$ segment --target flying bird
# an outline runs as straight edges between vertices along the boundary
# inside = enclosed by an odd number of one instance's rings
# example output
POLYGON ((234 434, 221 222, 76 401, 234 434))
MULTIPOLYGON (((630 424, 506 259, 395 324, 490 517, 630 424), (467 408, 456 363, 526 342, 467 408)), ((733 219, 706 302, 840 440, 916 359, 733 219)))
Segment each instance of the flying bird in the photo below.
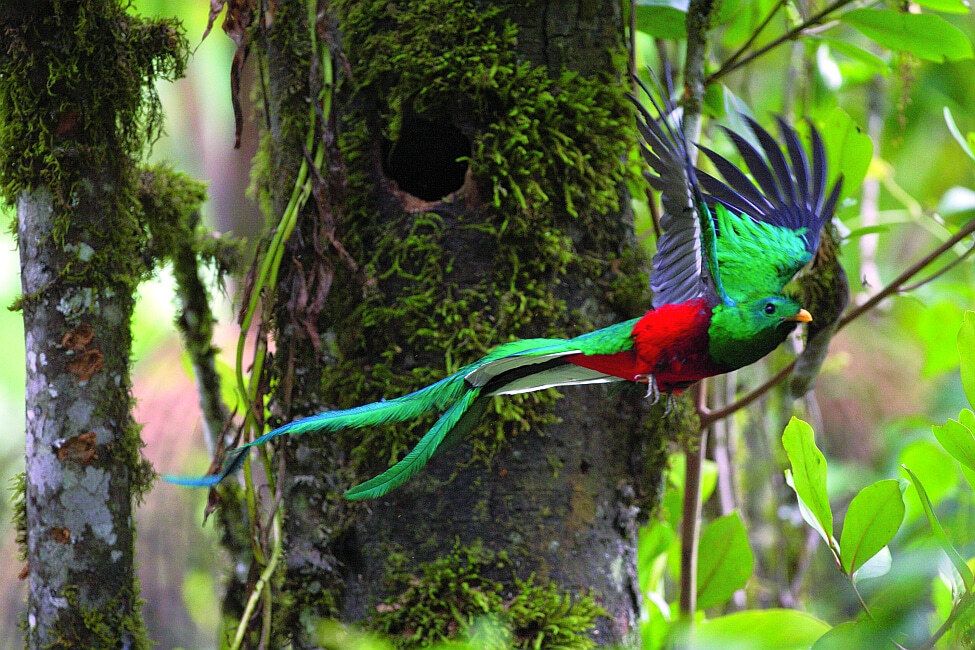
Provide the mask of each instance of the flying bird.
POLYGON ((642 153, 651 170, 645 175, 662 196, 661 235, 652 264, 652 308, 642 316, 569 339, 523 339, 504 344, 455 373, 411 394, 344 410, 330 411, 293 421, 230 451, 218 474, 195 478, 168 476, 165 480, 182 485, 206 487, 215 485, 241 467, 249 449, 280 436, 366 427, 411 420, 432 411, 443 415, 403 459, 379 475, 345 492, 351 501, 381 497, 419 472, 448 436, 453 440, 470 432, 494 397, 564 386, 626 381, 646 384, 649 398, 678 393, 699 380, 750 365, 775 349, 799 323, 812 321, 810 313, 782 289, 816 253, 823 227, 833 215, 842 179, 827 192, 826 155, 820 134, 810 125, 811 161, 792 126, 778 119, 784 151, 769 132, 745 116, 758 148, 741 135, 725 129, 754 180, 722 156, 705 147, 698 147, 712 162, 722 179, 694 168, 688 154, 689 146, 680 127, 669 122, 674 106, 660 107, 644 86, 658 115, 654 116, 636 101, 642 153))

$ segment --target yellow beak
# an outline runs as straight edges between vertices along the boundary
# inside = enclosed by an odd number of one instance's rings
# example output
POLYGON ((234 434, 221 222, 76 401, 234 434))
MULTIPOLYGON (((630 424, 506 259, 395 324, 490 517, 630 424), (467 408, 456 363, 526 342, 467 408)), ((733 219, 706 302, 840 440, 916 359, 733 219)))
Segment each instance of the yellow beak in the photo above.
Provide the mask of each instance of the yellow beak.
POLYGON ((809 311, 804 309, 800 309, 798 313, 792 317, 787 318, 783 320, 797 321, 795 322, 806 323, 811 322, 813 318, 809 311))

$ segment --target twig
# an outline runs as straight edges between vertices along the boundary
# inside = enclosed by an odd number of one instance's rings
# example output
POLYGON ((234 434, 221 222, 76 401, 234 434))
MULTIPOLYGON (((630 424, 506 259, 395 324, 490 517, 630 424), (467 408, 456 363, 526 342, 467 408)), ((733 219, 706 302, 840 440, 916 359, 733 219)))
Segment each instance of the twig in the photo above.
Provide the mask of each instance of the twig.
POLYGON ((945 265, 945 266, 927 277, 913 284, 901 288, 897 293, 905 293, 913 291, 931 282, 940 277, 955 267, 969 257, 973 253, 975 253, 975 243, 968 250, 954 260, 945 265))
MULTIPOLYGON (((975 231, 975 220, 968 222, 954 235, 899 275, 882 290, 865 302, 848 312, 837 324, 838 331, 874 307, 889 296, 899 291, 905 283, 939 257, 975 231)), ((727 417, 752 403, 788 376, 796 363, 794 359, 771 378, 754 390, 733 403, 719 409, 701 412, 701 427, 710 426, 714 421, 727 417)))
POLYGON ((748 55, 736 61, 728 61, 717 70, 705 79, 705 85, 709 84, 747 64, 782 44, 797 37, 806 29, 822 22, 827 15, 842 8, 856 0, 837 0, 824 9, 776 39, 748 55))
POLYGON ((954 606, 951 612, 946 620, 932 636, 929 640, 919 647, 918 650, 929 650, 934 647, 941 638, 949 631, 956 621, 959 616, 975 602, 975 593, 969 592, 960 598, 954 606))
POLYGON ((774 17, 777 12, 786 4, 786 0, 779 0, 773 8, 769 12, 744 44, 726 60, 722 67, 727 66, 732 64, 740 58, 754 42, 774 17))
MULTIPOLYGON (((702 502, 701 495, 701 473, 707 445, 707 429, 702 427, 697 450, 685 450, 685 470, 684 493, 681 526, 680 591, 680 613, 691 625, 696 607, 697 571, 702 502)), ((707 383, 701 382, 697 387, 697 406, 699 410, 705 407, 707 402, 707 383)))
POLYGON ((855 582, 850 575, 850 582, 854 592, 865 613, 871 621, 875 621, 874 617, 862 596, 855 582))
POLYGON ((282 554, 283 547, 281 529, 280 514, 275 516, 273 529, 275 540, 271 555, 268 562, 256 583, 249 597, 237 628, 233 642, 230 646, 230 650, 237 650, 241 647, 248 625, 249 620, 253 613, 264 589, 271 579, 282 554))

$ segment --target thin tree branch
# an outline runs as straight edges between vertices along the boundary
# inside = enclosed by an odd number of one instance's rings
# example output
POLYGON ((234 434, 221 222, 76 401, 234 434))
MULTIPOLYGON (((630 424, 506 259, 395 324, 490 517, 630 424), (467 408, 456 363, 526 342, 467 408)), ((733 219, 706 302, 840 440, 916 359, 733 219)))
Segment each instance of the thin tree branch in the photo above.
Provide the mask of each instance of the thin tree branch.
MULTIPOLYGON (((882 290, 865 302, 848 312, 837 324, 838 331, 874 307, 890 295, 898 292, 905 283, 938 258, 951 249, 959 242, 975 232, 975 219, 967 223, 954 235, 899 275, 882 290)), ((701 411, 701 427, 707 427, 717 420, 727 417, 752 403, 788 376, 795 364, 793 360, 762 385, 733 403, 713 411, 701 411)))
POLYGON ((947 264, 942 268, 923 279, 915 283, 901 288, 897 293, 905 293, 913 291, 935 280, 951 270, 964 261, 975 252, 975 243, 966 252, 947 264))
MULTIPOLYGON (((707 428, 702 427, 698 448, 685 450, 685 471, 684 492, 681 525, 680 592, 680 612, 689 625, 693 625, 693 615, 696 609, 697 571, 702 502, 701 495, 701 484, 702 468, 706 453, 707 441, 707 428)), ((707 406, 707 382, 702 382, 697 386, 696 397, 698 411, 707 406)))
POLYGON ((856 0, 836 0, 832 4, 795 27, 776 39, 748 55, 736 61, 730 59, 716 71, 705 79, 705 85, 709 84, 747 64, 782 44, 798 37, 805 30, 822 22, 830 14, 855 1, 856 0))
MULTIPOLYGON (((686 450, 684 498, 681 537, 680 611, 688 626, 692 626, 696 607, 697 561, 701 511, 701 496, 700 492, 701 472, 706 446, 706 427, 702 427, 698 450, 686 450)), ((689 141, 697 141, 700 135, 702 106, 705 86, 704 77, 708 31, 714 0, 691 0, 688 8, 687 21, 687 41, 684 74, 685 102, 683 120, 684 134, 689 141)), ((699 411, 707 405, 707 382, 701 382, 697 389, 697 407, 699 411)), ((692 156, 696 156, 696 149, 692 149, 692 156)))
POLYGON ((786 4, 786 0, 779 0, 768 13, 748 39, 741 47, 726 60, 722 67, 731 65, 741 57, 755 41, 765 28, 771 21, 780 9, 786 4))

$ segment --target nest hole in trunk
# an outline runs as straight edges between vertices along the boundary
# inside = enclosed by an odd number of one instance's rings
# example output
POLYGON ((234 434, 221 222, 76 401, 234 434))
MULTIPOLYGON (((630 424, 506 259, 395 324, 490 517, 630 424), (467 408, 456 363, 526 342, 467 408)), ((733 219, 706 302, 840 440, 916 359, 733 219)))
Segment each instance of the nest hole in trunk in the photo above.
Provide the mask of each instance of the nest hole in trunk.
POLYGON ((394 142, 384 138, 382 144, 382 161, 383 171, 389 179, 395 181, 400 190, 424 201, 437 201, 460 189, 464 183, 468 166, 467 159, 471 154, 471 140, 445 116, 417 115, 411 111, 404 114, 398 137, 394 142))

